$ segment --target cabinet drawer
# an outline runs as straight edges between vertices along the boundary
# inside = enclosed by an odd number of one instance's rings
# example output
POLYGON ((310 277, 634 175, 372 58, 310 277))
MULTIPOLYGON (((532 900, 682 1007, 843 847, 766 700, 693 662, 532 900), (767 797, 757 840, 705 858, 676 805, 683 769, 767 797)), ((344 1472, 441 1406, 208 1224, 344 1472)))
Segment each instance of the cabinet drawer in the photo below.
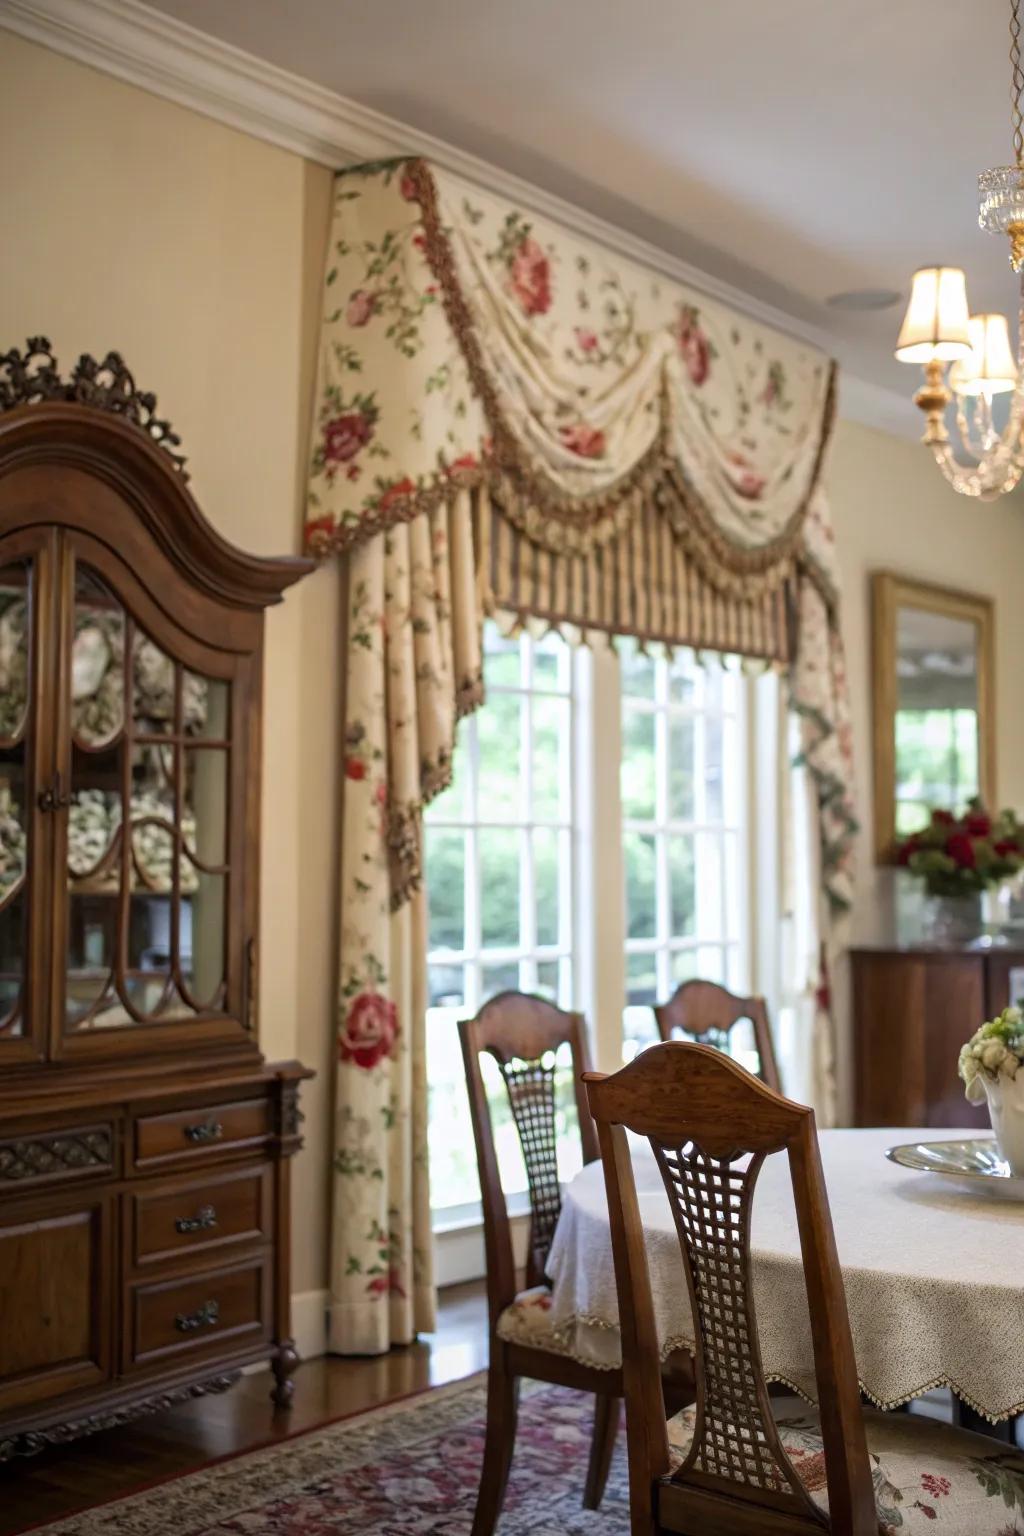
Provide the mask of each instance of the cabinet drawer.
POLYGON ((178 1279, 136 1286, 133 1291, 130 1363, 134 1366, 143 1366, 181 1354, 203 1351, 207 1346, 222 1350, 226 1343, 240 1349, 269 1335, 270 1269, 262 1256, 247 1263, 178 1279))
POLYGON ((131 1209, 132 1256, 135 1266, 144 1267, 179 1259, 190 1254, 212 1252, 269 1240, 271 1224, 271 1168, 267 1165, 198 1178, 180 1179, 172 1185, 165 1181, 152 1188, 129 1194, 131 1209))
POLYGON ((135 1123, 135 1163, 137 1168, 151 1168, 174 1162, 189 1162, 207 1159, 223 1150, 258 1144, 266 1140, 271 1132, 270 1101, 264 1097, 230 1103, 187 1108, 158 1115, 140 1117, 135 1123))

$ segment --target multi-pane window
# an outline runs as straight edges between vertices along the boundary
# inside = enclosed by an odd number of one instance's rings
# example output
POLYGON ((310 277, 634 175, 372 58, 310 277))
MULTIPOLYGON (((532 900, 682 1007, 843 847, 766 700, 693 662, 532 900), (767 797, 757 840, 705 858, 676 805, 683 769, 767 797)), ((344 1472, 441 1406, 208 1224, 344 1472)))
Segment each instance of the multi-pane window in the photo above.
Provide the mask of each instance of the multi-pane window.
MULTIPOLYGON (((485 706, 460 724, 452 785, 426 811, 425 848, 429 910, 427 1049, 430 1102, 431 1203, 438 1210, 477 1201, 479 1189, 456 1020, 474 1015, 486 1000, 507 988, 540 994, 569 1009, 575 998, 574 950, 573 654, 558 636, 503 638, 495 624, 487 623, 484 636, 485 706)), ((483 1058, 506 1189, 527 1187, 516 1134, 493 1062, 483 1058)), ((575 1138, 565 1137, 566 1173, 570 1172, 575 1138)))
MULTIPOLYGON (((484 633, 485 704, 460 724, 452 786, 427 809, 425 854, 429 915, 427 1027, 432 1204, 447 1223, 471 1212, 480 1195, 456 1023, 506 988, 542 994, 567 1009, 586 1005, 591 1024, 605 1032, 591 1043, 596 1057, 610 1067, 656 1037, 651 1005, 668 999, 680 981, 697 975, 745 992, 750 982, 749 925, 745 920, 752 863, 745 728, 750 683, 734 668, 710 658, 704 666, 687 650, 648 656, 632 641, 619 641, 617 656, 576 652, 558 636, 506 638, 489 622, 484 633), (610 839, 621 844, 626 899, 617 878, 589 880, 580 890, 577 852, 607 849, 610 839), (621 722, 621 760, 607 762, 617 714, 621 722), (621 959, 613 998, 597 975, 614 977, 621 959), (620 1045, 615 1020, 624 1000, 620 1045)), ((526 1180, 517 1136, 497 1066, 483 1057, 505 1191, 525 1190, 526 1180)), ((580 1159, 568 1059, 557 1077, 559 1170, 569 1177, 580 1159)))
POLYGON ((623 1049, 625 1060, 656 1037, 650 1005, 666 1000, 680 982, 696 976, 740 990, 747 981, 743 934, 745 845, 741 848, 744 770, 742 702, 745 680, 713 659, 702 665, 690 650, 678 649, 670 657, 644 654, 632 640, 620 645, 622 727, 621 806, 625 896, 626 1000, 623 1049))

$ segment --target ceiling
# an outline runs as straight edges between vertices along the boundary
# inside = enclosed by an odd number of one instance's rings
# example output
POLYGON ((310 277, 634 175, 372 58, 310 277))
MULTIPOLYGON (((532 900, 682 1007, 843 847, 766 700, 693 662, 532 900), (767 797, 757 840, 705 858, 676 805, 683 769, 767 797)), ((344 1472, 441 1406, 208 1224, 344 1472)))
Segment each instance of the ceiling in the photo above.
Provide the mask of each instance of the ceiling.
POLYGON ((1011 159, 1006 0, 935 4, 933 0, 716 0, 417 0, 155 0, 156 9, 527 178, 823 330, 845 369, 902 397, 907 429, 918 429, 910 397, 917 375, 891 359, 902 310, 844 315, 825 307, 827 295, 855 288, 906 289, 914 267, 939 261, 965 267, 972 310, 1013 310, 1016 290, 1002 241, 979 230, 976 220, 976 173, 1011 159))

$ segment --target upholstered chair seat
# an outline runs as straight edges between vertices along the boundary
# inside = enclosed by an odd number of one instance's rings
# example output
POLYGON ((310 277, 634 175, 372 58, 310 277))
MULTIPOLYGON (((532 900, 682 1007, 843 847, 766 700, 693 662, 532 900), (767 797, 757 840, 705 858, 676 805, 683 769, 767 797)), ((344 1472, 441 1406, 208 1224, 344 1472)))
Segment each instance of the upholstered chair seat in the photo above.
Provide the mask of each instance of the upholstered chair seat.
MULTIPOLYGON (((1024 1455, 985 1436, 956 1428, 923 1415, 865 1410, 863 1415, 880 1536, 924 1536, 940 1536, 943 1530, 975 1536, 1005 1536, 1016 1529, 1011 1512, 1024 1504, 1024 1455)), ((775 1417, 782 1446, 803 1487, 825 1514, 829 1507, 822 1434, 818 1414, 804 1404, 795 1405, 775 1417)), ((683 1464, 690 1449, 696 1420, 695 1404, 669 1419, 669 1448, 673 1469, 683 1464)))
POLYGON ((497 1325, 497 1336, 506 1342, 561 1354, 568 1354, 567 1342, 554 1331, 552 1324, 552 1295, 549 1285, 538 1285, 519 1292, 512 1303, 502 1312, 497 1325))

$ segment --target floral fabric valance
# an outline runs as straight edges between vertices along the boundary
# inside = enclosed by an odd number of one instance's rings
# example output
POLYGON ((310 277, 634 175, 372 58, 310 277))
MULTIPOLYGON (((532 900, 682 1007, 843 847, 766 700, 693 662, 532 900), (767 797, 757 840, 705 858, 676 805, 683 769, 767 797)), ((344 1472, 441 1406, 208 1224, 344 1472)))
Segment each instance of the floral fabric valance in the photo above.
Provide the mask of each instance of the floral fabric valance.
MULTIPOLYGON (((540 551, 557 556, 588 554, 625 538, 652 508, 694 564, 735 599, 781 585, 793 572, 811 496, 819 480, 833 405, 833 366, 820 354, 552 225, 534 219, 455 177, 414 161, 357 169, 338 177, 308 529, 311 551, 341 548, 449 498, 453 484, 486 484, 502 515, 540 551)), ((653 552, 639 573, 641 586, 657 578, 660 563, 653 552)))

